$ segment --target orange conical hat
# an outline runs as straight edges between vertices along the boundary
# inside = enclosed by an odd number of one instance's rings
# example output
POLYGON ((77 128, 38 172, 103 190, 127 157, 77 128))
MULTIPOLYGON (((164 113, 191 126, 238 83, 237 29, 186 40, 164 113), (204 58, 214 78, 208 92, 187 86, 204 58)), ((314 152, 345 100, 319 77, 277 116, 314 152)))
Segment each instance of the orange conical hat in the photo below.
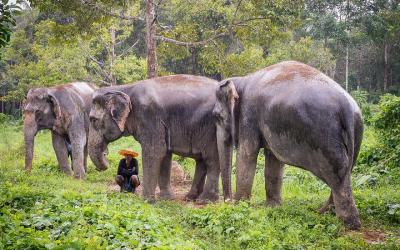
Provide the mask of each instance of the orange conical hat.
POLYGON ((128 156, 128 155, 134 158, 138 156, 139 154, 131 149, 132 148, 127 148, 129 149, 124 149, 119 151, 118 153, 123 156, 128 156))

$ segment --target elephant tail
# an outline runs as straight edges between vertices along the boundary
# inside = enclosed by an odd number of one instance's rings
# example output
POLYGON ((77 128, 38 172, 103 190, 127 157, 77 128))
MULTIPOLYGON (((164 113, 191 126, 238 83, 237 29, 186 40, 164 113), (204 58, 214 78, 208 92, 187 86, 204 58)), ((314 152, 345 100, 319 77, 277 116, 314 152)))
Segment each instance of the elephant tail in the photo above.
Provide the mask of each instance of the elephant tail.
POLYGON ((363 120, 362 116, 360 112, 356 112, 354 116, 355 120, 354 121, 354 149, 353 158, 352 169, 356 163, 357 158, 360 150, 363 136, 364 129, 363 120))
POLYGON ((356 162, 360 149, 363 133, 363 123, 361 114, 358 108, 355 110, 350 106, 344 113, 342 121, 342 132, 344 145, 346 149, 347 153, 348 161, 347 167, 346 169, 351 172, 356 162))

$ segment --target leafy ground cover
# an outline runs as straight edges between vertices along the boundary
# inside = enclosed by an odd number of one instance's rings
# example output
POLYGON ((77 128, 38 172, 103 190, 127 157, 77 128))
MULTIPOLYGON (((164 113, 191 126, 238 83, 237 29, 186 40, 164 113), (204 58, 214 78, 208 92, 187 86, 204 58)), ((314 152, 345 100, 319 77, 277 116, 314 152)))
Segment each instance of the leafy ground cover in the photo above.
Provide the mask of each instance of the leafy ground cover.
MULTIPOLYGON (((59 172, 49 132, 40 132, 36 138, 34 163, 32 174, 28 175, 24 172, 23 141, 20 123, 10 125, 0 125, 0 249, 182 249, 380 249, 400 249, 400 187, 399 176, 378 175, 374 179, 366 178, 366 171, 357 171, 354 175, 354 189, 356 202, 360 212, 363 225, 361 232, 354 232, 346 230, 338 219, 332 214, 319 215, 315 210, 328 198, 329 188, 307 172, 294 167, 286 167, 283 191, 283 205, 278 208, 268 208, 264 207, 263 155, 259 158, 252 201, 235 204, 216 203, 201 207, 181 201, 160 201, 155 204, 148 204, 136 195, 121 193, 111 189, 118 159, 117 151, 122 148, 131 147, 140 152, 140 145, 130 138, 123 138, 109 146, 110 169, 104 172, 97 172, 90 162, 87 181, 78 181, 59 172)), ((193 174, 193 161, 175 156, 188 173, 193 174)), ((369 144, 375 143, 374 133, 367 131, 365 141, 369 144)))

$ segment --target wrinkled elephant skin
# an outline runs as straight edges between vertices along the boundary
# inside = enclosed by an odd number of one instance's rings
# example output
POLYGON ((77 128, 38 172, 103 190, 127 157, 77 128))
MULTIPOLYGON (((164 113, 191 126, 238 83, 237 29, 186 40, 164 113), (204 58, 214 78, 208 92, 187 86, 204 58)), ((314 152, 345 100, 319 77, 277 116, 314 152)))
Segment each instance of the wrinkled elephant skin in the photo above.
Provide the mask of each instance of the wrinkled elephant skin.
POLYGON ((183 156, 192 158, 196 160, 196 169, 192 187, 186 197, 190 200, 207 201, 214 201, 219 198, 218 189, 218 183, 220 171, 215 121, 212 111, 216 101, 215 92, 218 87, 218 82, 204 77, 185 75, 174 75, 141 81, 130 85, 116 86, 99 89, 94 95, 90 117, 89 154, 92 160, 99 169, 107 169, 107 163, 104 152, 107 148, 107 144, 123 136, 132 135, 141 145, 142 149, 143 179, 142 183, 144 197, 149 200, 155 200, 155 189, 158 182, 161 198, 168 199, 172 198, 170 183, 171 159, 173 153, 183 156))
POLYGON ((25 152, 25 168, 29 173, 32 168, 32 163, 34 151, 34 140, 36 133, 40 130, 47 129, 51 130, 53 147, 59 164, 62 171, 70 175, 74 174, 75 178, 85 178, 86 174, 87 145, 87 137, 89 129, 89 114, 92 95, 97 88, 93 85, 81 81, 49 88, 36 88, 29 90, 24 107, 24 130, 25 152), (68 154, 67 143, 71 145, 72 163, 73 172, 68 159, 68 154))
POLYGON ((351 172, 359 151, 363 132, 363 124, 360 109, 354 100, 341 86, 319 71, 307 65, 292 61, 279 63, 246 76, 233 78, 222 81, 216 93, 218 99, 213 112, 221 120, 220 125, 226 129, 220 136, 226 138, 230 134, 237 135, 234 140, 237 144, 236 179, 236 190, 235 199, 250 199, 258 152, 263 147, 265 151, 265 174, 267 201, 267 205, 280 205, 283 168, 284 163, 303 168, 311 172, 325 182, 331 189, 335 211, 338 217, 351 229, 359 229, 361 225, 358 212, 355 206, 351 185, 351 172))

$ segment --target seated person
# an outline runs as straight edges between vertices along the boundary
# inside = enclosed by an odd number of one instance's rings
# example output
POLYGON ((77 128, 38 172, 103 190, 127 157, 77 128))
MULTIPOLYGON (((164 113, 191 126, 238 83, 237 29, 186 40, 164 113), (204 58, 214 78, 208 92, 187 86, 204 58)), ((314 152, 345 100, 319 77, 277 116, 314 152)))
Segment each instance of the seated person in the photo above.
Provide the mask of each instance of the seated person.
POLYGON ((125 158, 121 159, 119 163, 117 175, 115 179, 117 184, 121 187, 120 192, 124 191, 131 192, 135 193, 136 188, 140 185, 140 182, 138 176, 138 161, 134 158, 138 156, 138 153, 137 153, 130 149, 126 149, 128 150, 123 150, 119 151, 119 154, 125 156, 125 158))

